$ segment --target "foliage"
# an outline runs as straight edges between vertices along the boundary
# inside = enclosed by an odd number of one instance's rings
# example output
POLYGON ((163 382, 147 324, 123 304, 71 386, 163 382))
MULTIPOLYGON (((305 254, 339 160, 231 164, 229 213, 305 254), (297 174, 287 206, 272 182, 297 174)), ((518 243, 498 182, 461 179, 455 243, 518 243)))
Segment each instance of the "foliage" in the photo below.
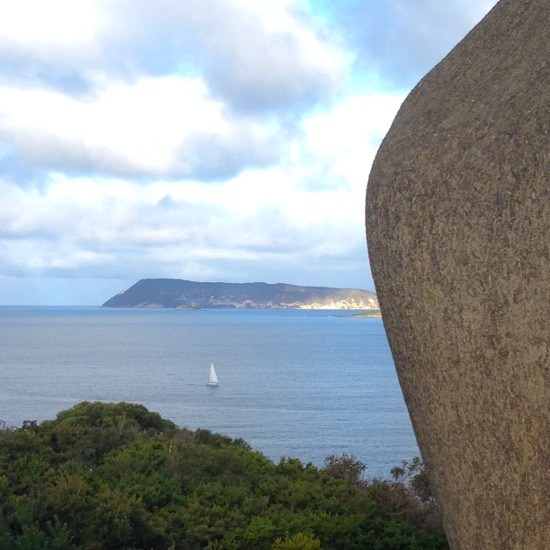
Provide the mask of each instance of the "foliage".
POLYGON ((337 457, 334 455, 330 455, 325 458, 325 466, 323 470, 327 475, 344 479, 350 483, 356 485, 362 483, 362 478, 363 474, 366 469, 366 465, 360 461, 353 455, 350 456, 344 453, 341 457, 337 457))
POLYGON ((270 550, 317 550, 321 549, 320 540, 310 535, 306 535, 302 533, 298 533, 291 537, 287 536, 283 539, 278 537, 273 544, 270 550))
POLYGON ((26 421, 20 429, 0 429, 0 550, 37 549, 195 549, 208 548, 269 550, 364 549, 438 549, 447 547, 440 525, 434 518, 435 503, 420 481, 423 471, 421 461, 414 461, 393 472, 393 481, 363 481, 364 465, 353 456, 328 457, 322 470, 287 457, 276 464, 240 441, 206 431, 181 429, 140 405, 124 403, 112 404, 85 402, 59 413, 56 420, 40 423, 26 421))

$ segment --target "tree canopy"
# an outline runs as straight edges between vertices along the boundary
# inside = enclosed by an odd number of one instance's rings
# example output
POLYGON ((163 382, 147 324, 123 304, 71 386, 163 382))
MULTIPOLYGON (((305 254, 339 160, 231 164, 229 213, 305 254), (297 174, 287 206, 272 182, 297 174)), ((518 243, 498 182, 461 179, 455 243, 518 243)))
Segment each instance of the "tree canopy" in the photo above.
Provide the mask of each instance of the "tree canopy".
POLYGON ((428 496, 418 461, 394 471, 394 480, 364 480, 361 475, 366 467, 353 456, 328 457, 324 469, 288 457, 275 464, 244 442, 204 430, 181 429, 139 404, 84 402, 59 413, 56 419, 39 424, 27 420, 20 428, 0 430, 0 550, 59 549, 252 549, 256 550, 375 549, 447 549, 434 501, 428 496))

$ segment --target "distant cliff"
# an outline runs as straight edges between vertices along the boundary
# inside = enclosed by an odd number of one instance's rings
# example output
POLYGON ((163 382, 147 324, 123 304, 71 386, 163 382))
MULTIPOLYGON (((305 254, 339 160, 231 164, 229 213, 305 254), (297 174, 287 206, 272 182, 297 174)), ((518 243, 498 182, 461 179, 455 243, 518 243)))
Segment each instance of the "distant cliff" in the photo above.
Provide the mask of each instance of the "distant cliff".
POLYGON ((127 290, 116 295, 103 304, 103 307, 152 308, 177 308, 182 309, 203 308, 294 309, 378 309, 377 296, 372 292, 359 289, 345 289, 321 287, 309 287, 286 284, 199 282, 173 279, 143 279, 127 290))

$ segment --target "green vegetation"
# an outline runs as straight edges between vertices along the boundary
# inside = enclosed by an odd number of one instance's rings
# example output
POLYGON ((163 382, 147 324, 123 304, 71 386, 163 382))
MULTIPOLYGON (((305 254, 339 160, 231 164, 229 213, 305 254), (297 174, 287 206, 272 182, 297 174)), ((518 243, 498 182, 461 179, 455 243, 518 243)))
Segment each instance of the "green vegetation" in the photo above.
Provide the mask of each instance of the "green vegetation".
POLYGON ((0 550, 65 549, 270 549, 274 550, 359 549, 442 549, 447 547, 420 460, 392 469, 393 480, 363 480, 365 466, 353 456, 328 457, 322 469, 286 457, 276 465, 241 441, 202 430, 178 429, 173 423, 139 405, 123 403, 111 404, 85 402, 58 414, 57 420, 40 423, 26 420, 21 428, 0 430, 0 550))
POLYGON ((380 310, 372 310, 370 311, 364 312, 356 314, 353 314, 352 317, 361 318, 381 318, 381 314, 380 310))

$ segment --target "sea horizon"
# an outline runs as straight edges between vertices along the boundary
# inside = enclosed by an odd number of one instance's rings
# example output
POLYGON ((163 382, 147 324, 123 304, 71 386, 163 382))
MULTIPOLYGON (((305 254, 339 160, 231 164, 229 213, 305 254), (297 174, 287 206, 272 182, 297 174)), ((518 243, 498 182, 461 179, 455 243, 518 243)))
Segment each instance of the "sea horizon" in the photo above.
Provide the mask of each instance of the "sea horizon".
POLYGON ((350 314, 363 310, 215 309, 181 311, 165 308, 106 308, 102 306, 0 306, 0 358, 4 368, 4 384, 0 392, 0 419, 18 427, 24 420, 44 421, 82 401, 137 402, 184 428, 205 429, 243 440, 276 462, 285 455, 320 467, 327 455, 352 455, 367 464, 367 476, 388 477, 391 468, 419 454, 380 318, 355 318, 350 314), (220 382, 219 388, 207 388, 207 370, 214 361, 220 382))

